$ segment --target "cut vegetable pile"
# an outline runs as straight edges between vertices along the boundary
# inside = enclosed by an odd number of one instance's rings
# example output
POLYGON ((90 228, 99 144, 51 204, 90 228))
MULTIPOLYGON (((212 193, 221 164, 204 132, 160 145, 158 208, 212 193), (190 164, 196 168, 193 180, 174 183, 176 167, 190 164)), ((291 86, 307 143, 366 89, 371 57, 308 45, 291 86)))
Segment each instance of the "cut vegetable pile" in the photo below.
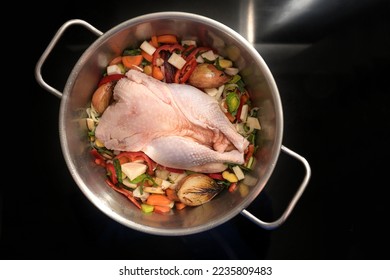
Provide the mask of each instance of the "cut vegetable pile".
POLYGON ((138 47, 131 47, 123 51, 121 55, 115 58, 107 65, 106 70, 99 82, 91 100, 91 104, 87 111, 88 115, 87 124, 89 132, 88 136, 91 144, 91 152, 95 163, 105 169, 107 175, 106 182, 108 186, 128 198, 137 208, 146 213, 153 212, 163 214, 181 210, 186 207, 195 207, 208 202, 224 190, 235 192, 244 180, 247 172, 252 169, 255 163, 254 154, 256 150, 255 138, 261 127, 257 116, 258 108, 252 107, 250 96, 240 75, 239 69, 234 67, 233 61, 221 56, 209 47, 197 46, 197 42, 192 40, 181 40, 171 33, 166 35, 154 36, 148 40, 143 41, 138 47), (188 84, 199 89, 216 100, 224 114, 235 127, 238 133, 246 138, 250 143, 244 153, 245 161, 242 165, 226 163, 226 169, 218 173, 199 173, 187 170, 167 167, 156 163, 142 151, 133 152, 112 150, 106 148, 102 142, 95 135, 95 131, 101 117, 112 102, 113 89, 118 81, 123 78, 130 69, 140 71, 160 81, 167 83, 188 84))

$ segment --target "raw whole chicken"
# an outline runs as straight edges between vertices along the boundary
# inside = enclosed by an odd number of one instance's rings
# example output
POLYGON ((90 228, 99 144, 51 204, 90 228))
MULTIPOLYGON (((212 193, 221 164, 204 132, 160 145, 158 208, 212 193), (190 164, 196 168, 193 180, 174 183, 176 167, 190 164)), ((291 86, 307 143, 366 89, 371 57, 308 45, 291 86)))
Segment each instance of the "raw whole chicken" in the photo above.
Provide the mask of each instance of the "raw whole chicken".
POLYGON ((113 101, 104 112, 95 131, 95 135, 108 149, 124 151, 142 151, 157 163, 163 166, 206 173, 221 172, 227 168, 226 163, 244 164, 244 152, 249 143, 247 139, 240 135, 221 110, 216 100, 197 88, 192 86, 183 84, 165 83, 157 80, 137 70, 129 70, 124 78, 120 79, 115 86, 113 96, 113 101))

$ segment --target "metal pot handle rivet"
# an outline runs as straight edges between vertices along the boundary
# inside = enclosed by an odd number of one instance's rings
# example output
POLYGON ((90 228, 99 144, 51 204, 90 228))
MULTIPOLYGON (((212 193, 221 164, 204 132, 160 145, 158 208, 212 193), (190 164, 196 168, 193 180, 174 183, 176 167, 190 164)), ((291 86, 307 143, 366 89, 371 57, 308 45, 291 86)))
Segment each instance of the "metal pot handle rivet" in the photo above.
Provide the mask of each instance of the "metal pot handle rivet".
POLYGON ((309 164, 307 160, 303 157, 282 145, 281 148, 282 151, 300 161, 304 166, 306 173, 302 182, 298 189, 285 210, 281 216, 276 220, 272 222, 265 222, 256 217, 245 209, 241 211, 241 214, 259 226, 265 229, 270 230, 274 229, 282 225, 291 213, 304 191, 309 181, 311 174, 311 169, 309 164))
POLYGON ((104 33, 85 21, 78 19, 73 19, 66 22, 60 27, 43 53, 37 63, 35 69, 35 76, 38 83, 45 89, 57 97, 62 98, 62 93, 53 87, 46 83, 42 77, 41 69, 45 61, 59 40, 64 33, 70 26, 75 25, 80 25, 84 27, 92 32, 98 36, 100 36, 104 33))

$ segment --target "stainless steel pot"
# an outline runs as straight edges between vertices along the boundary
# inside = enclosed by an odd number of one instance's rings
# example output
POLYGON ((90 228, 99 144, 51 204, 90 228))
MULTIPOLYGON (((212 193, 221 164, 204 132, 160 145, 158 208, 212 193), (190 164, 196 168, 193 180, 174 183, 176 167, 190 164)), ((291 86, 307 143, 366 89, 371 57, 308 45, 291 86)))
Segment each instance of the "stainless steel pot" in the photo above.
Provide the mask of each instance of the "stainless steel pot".
POLYGON ((59 115, 59 133, 63 155, 73 178, 81 190, 92 203, 105 214, 123 225, 142 232, 159 235, 188 235, 208 230, 226 222, 240 213, 263 228, 272 229, 280 226, 288 217, 307 186, 311 175, 310 166, 306 159, 282 145, 283 123, 283 112, 278 90, 271 72, 258 52, 239 34, 221 23, 206 17, 190 13, 178 12, 158 12, 133 18, 118 25, 104 33, 82 20, 76 19, 65 22, 57 32, 37 63, 35 73, 37 82, 45 89, 62 100, 59 115), (86 109, 102 72, 110 60, 121 53, 128 46, 136 46, 153 35, 167 34, 172 33, 182 38, 192 38, 197 40, 199 44, 213 47, 222 55, 231 58, 239 68, 242 76, 251 94, 254 105, 260 107, 261 114, 259 118, 262 126, 258 139, 260 147, 256 154, 257 162, 253 171, 247 177, 241 190, 234 193, 223 192, 210 202, 198 207, 188 207, 171 215, 152 214, 146 215, 133 205, 122 195, 109 188, 104 181, 105 175, 103 168, 95 165, 90 155, 85 123, 86 109), (280 150, 302 162, 306 172, 301 184, 280 218, 271 222, 261 221, 245 209, 262 191, 270 177, 278 160, 280 150), (45 61, 67 28, 74 25, 79 25, 89 30, 98 36, 97 40, 84 52, 74 67, 62 92, 52 87, 44 81, 40 72, 45 61))

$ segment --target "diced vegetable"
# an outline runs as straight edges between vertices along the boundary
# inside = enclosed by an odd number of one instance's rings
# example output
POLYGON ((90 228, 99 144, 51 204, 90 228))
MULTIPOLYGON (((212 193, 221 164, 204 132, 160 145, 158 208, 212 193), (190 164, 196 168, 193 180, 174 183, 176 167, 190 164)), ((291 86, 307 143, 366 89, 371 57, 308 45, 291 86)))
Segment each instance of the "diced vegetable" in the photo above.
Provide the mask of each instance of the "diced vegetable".
POLYGON ((87 126, 90 131, 93 131, 95 128, 95 123, 93 119, 91 118, 87 118, 86 120, 87 126))
POLYGON ((260 130, 261 128, 260 122, 259 122, 258 118, 253 117, 249 117, 248 115, 246 122, 249 127, 255 129, 260 130))
POLYGON ((145 213, 150 213, 154 211, 154 206, 146 204, 142 203, 144 204, 141 204, 141 210, 145 213))
POLYGON ((242 170, 239 166, 234 166, 232 169, 238 180, 242 180, 246 177, 245 176, 242 170))
POLYGON ((137 198, 141 199, 142 203, 143 202, 147 201, 148 197, 149 199, 150 193, 146 192, 144 192, 142 188, 138 186, 137 188, 133 190, 133 196, 137 198))
POLYGON ((180 210, 184 209, 187 205, 181 202, 176 202, 175 204, 175 208, 178 210, 180 210))
POLYGON ((162 206, 156 205, 154 207, 154 212, 157 213, 162 214, 169 213, 171 211, 171 207, 166 206, 162 206))
POLYGON ((225 68, 224 71, 225 73, 231 76, 233 76, 237 74, 238 74, 239 70, 238 68, 228 67, 230 68, 225 68))
POLYGON ((122 56, 118 56, 116 57, 110 61, 109 65, 115 65, 121 63, 122 63, 122 56))
POLYGON ((159 44, 157 40, 157 36, 152 36, 150 42, 149 42, 153 47, 158 48, 159 44))
POLYGON ((174 52, 175 53, 172 53, 168 60, 169 63, 178 69, 183 69, 181 68, 185 65, 186 61, 182 56, 174 52))
POLYGON ((125 177, 127 178, 122 178, 122 182, 125 186, 130 188, 133 189, 137 188, 138 186, 139 185, 130 182, 129 178, 125 177))
POLYGON ((144 187, 143 190, 145 192, 157 194, 165 194, 165 191, 160 187, 144 187))
POLYGON ((129 162, 121 165, 122 172, 126 174, 126 175, 130 180, 134 180, 136 178, 140 175, 145 173, 147 169, 147 165, 143 164, 144 163, 133 162, 129 162))
POLYGON ((197 46, 197 44, 195 40, 182 40, 181 43, 183 46, 189 46, 194 45, 192 46, 197 46))
POLYGON ((177 195, 176 190, 172 189, 173 188, 169 188, 167 189, 166 190, 166 194, 169 199, 176 202, 180 201, 180 200, 177 195))
POLYGON ((240 99, 236 93, 234 92, 229 92, 227 96, 226 97, 226 103, 228 107, 228 111, 232 114, 235 115, 240 104, 240 99))
POLYGON ((255 159, 252 155, 251 158, 250 156, 246 164, 245 163, 245 167, 250 168, 248 169, 252 169, 254 165, 255 161, 255 159))
POLYGON ((163 80, 164 79, 164 75, 161 70, 160 67, 156 66, 153 66, 152 69, 152 75, 155 79, 159 80, 163 80))
POLYGON ((166 206, 170 208, 172 208, 174 205, 174 201, 170 200, 166 195, 158 194, 150 194, 147 200, 146 201, 147 204, 157 206, 166 206))
POLYGON ((146 41, 145 41, 140 45, 140 49, 146 52, 147 54, 152 55, 153 55, 153 54, 156 50, 156 49, 153 45, 146 41))
POLYGON ((210 61, 215 61, 216 57, 216 56, 212 50, 208 50, 210 51, 207 51, 201 54, 201 56, 202 58, 207 60, 210 61))
POLYGON ((245 122, 248 116, 248 112, 249 108, 248 104, 244 104, 242 107, 241 112, 239 117, 241 121, 245 122))
POLYGON ((223 59, 219 59, 219 61, 218 62, 220 67, 223 68, 229 68, 233 66, 233 62, 231 60, 223 59))
POLYGON ((153 56, 142 50, 141 53, 141 54, 145 60, 146 60, 151 63, 152 63, 153 59, 153 56))
POLYGON ((139 55, 130 55, 122 56, 122 62, 125 67, 130 69, 131 68, 135 67, 133 66, 138 66, 142 63, 143 57, 141 54, 139 55))
POLYGON ((222 174, 222 177, 228 181, 232 183, 237 182, 238 180, 237 176, 235 174, 228 171, 224 171, 222 174))
POLYGON ((152 66, 150 65, 146 65, 143 69, 144 73, 150 76, 151 74, 152 76, 152 66))
POLYGON ((157 41, 158 43, 173 44, 177 44, 178 42, 177 37, 175 35, 169 34, 165 34, 167 35, 163 35, 157 36, 157 41))
POLYGON ((218 92, 218 89, 216 88, 207 88, 203 90, 209 95, 212 96, 216 96, 218 92))
POLYGON ((122 69, 118 64, 113 64, 115 65, 109 65, 107 68, 107 75, 118 74, 123 74, 122 69))
POLYGON ((165 190, 170 187, 171 187, 172 184, 168 181, 166 180, 162 180, 161 187, 164 191, 165 190))

